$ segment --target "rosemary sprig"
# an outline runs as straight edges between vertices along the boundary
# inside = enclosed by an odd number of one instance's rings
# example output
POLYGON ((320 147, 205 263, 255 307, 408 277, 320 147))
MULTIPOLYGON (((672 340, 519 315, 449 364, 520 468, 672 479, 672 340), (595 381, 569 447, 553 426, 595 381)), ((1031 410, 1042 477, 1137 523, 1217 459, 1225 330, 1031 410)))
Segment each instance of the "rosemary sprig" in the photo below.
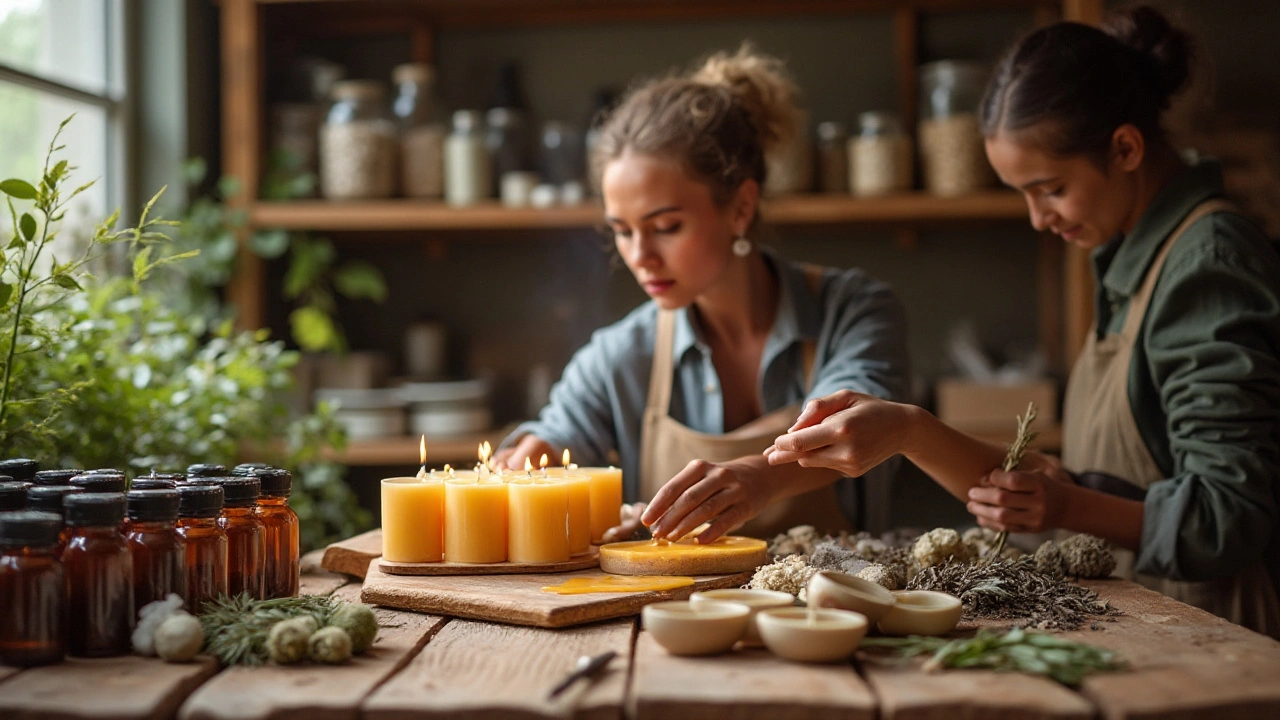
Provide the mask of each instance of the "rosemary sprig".
POLYGON ((882 647, 895 650, 900 657, 905 659, 928 653, 933 654, 923 667, 926 671, 933 672, 946 668, 973 668, 1021 672, 1046 676, 1069 687, 1078 687, 1089 673, 1122 670, 1126 664, 1114 652, 1086 644, 1074 642, 1047 634, 1031 632, 1016 627, 1002 634, 983 628, 972 638, 951 639, 915 636, 903 638, 867 638, 861 643, 861 647, 882 647))
MULTIPOLYGON (((1026 413, 1021 416, 1017 417, 1017 433, 1014 441, 1008 448, 1002 467, 1005 472, 1011 471, 1018 467, 1029 445, 1039 434, 1031 431, 1030 427, 1037 415, 1037 409, 1034 403, 1029 403, 1026 413)), ((1007 530, 1001 530, 998 535, 988 560, 1000 557, 1005 545, 1008 534, 1007 530)))
POLYGON ((318 627, 325 627, 336 608, 334 600, 323 596, 309 596, 256 600, 244 593, 237 596, 223 596, 205 605, 199 617, 206 637, 205 651, 216 656, 225 665, 263 665, 267 660, 266 640, 272 625, 279 621, 304 615, 311 615, 316 619, 318 627))

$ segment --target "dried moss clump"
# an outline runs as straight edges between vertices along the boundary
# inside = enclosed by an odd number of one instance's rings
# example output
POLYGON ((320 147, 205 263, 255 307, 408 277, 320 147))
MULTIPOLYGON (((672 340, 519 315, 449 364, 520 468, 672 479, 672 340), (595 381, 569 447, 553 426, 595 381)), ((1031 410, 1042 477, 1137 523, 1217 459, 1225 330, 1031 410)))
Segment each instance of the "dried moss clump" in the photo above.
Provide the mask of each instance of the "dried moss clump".
POLYGON ((764 565, 758 569, 746 587, 753 589, 775 590, 789 593, 803 600, 802 594, 809 580, 819 569, 808 565, 807 558, 797 555, 792 555, 768 565, 764 565))
POLYGON ((1034 555, 1037 568, 1043 572, 1079 578, 1106 578, 1113 572, 1116 566, 1115 558, 1108 544, 1097 537, 1085 534, 1078 534, 1061 541, 1048 541, 1041 545, 1034 555))
POLYGON ((856 576, 877 584, 891 591, 903 589, 907 580, 904 567, 900 565, 893 565, 871 564, 857 573, 856 576))
POLYGON ((812 525, 803 525, 791 528, 784 534, 777 535, 769 545, 768 552, 772 557, 785 557, 793 555, 810 555, 814 552, 816 544, 823 539, 812 525))
POLYGON ((969 560, 971 556, 969 548, 963 543, 959 534, 955 530, 948 528, 937 528, 922 535, 917 539, 912 549, 912 556, 915 562, 922 568, 930 568, 951 560, 962 562, 969 560))
POLYGON ((835 541, 828 540, 818 544, 809 559, 809 564, 820 570, 832 570, 854 575, 871 565, 866 559, 855 551, 843 547, 835 541))

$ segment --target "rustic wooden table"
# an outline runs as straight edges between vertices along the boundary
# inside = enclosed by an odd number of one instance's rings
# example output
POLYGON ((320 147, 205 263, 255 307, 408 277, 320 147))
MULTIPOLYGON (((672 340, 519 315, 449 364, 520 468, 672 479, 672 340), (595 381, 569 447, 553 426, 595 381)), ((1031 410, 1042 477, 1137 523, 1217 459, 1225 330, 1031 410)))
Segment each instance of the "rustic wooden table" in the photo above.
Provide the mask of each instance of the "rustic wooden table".
MULTIPOLYGON (((785 719, 1048 718, 1280 718, 1280 644, 1125 581, 1103 581, 1090 584, 1126 614, 1096 630, 1076 631, 1066 636, 1120 651, 1132 667, 1126 672, 1090 677, 1078 692, 1039 677, 978 671, 922 672, 917 665, 884 665, 861 654, 852 664, 800 665, 778 659, 763 651, 738 652, 711 658, 675 658, 665 652, 629 618, 564 629, 547 629, 470 621, 379 608, 380 634, 374 649, 345 665, 219 669, 211 658, 179 665, 133 657, 68 661, 60 665, 23 670, 0 667, 0 719, 172 718, 208 720, 369 718, 375 720, 406 718, 754 718, 785 719), (619 653, 604 675, 591 684, 579 683, 552 702, 546 693, 582 656, 611 649, 619 653)), ((360 580, 319 570, 317 554, 304 561, 303 592, 358 600, 360 580)))

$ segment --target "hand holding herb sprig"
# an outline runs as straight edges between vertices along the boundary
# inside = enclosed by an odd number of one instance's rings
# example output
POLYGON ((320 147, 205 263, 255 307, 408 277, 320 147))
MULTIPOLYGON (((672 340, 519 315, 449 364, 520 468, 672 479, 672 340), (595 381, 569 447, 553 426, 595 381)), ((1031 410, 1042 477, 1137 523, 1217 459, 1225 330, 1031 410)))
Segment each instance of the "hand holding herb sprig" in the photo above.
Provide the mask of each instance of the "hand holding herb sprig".
MULTIPOLYGON (((1006 472, 1016 469, 1021 462, 1030 443, 1034 441, 1038 433, 1031 431, 1030 427, 1037 415, 1037 409, 1034 403, 1029 403, 1026 413, 1021 416, 1017 417, 1017 433, 1014 441, 1009 447, 1002 468, 1006 472)), ((991 553, 988 557, 988 561, 1001 557, 1007 538, 1008 531, 1003 529, 998 534, 991 553)))

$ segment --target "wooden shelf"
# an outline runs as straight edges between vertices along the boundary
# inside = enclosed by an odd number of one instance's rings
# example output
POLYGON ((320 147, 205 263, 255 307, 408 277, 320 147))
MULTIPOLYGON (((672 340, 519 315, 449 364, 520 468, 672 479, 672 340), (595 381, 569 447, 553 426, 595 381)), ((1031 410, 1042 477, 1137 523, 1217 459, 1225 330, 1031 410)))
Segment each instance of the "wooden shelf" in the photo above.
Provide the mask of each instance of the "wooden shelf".
MULTIPOLYGON (((601 227, 603 211, 598 204, 545 208, 506 208, 495 202, 466 207, 452 207, 439 202, 400 199, 340 202, 317 200, 285 202, 256 202, 250 209, 250 223, 256 227, 304 230, 346 231, 443 230, 473 230, 601 227)), ((945 198, 916 192, 873 198, 858 198, 841 195, 805 195, 768 199, 762 202, 762 215, 767 222, 782 225, 857 223, 899 224, 950 221, 1006 221, 1027 219, 1026 204, 1018 193, 994 190, 961 197, 945 198)))
MULTIPOLYGON (((419 465, 419 437, 415 436, 352 441, 343 452, 325 452, 326 459, 352 466, 402 466, 405 473, 412 474, 419 465)), ((506 427, 484 432, 437 438, 427 437, 427 449, 428 465, 433 468, 449 463, 459 466, 468 466, 475 461, 478 445, 487 440, 495 447, 512 428, 506 427)))

